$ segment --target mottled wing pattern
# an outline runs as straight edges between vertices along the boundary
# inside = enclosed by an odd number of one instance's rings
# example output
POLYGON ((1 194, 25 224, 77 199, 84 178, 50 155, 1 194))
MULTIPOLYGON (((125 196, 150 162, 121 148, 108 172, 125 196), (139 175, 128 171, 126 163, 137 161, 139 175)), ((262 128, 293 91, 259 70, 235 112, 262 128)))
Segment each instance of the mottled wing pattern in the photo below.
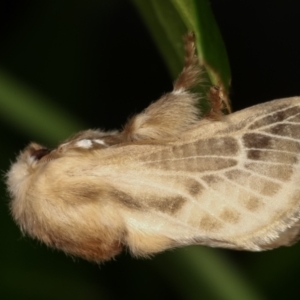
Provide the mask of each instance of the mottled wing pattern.
POLYGON ((123 154, 127 151, 131 158, 125 162, 127 172, 116 175, 119 190, 118 196, 122 203, 129 208, 124 217, 127 221, 128 239, 131 233, 137 236, 139 232, 155 236, 161 234, 168 239, 169 246, 195 243, 239 249, 258 250, 267 249, 289 244, 297 239, 300 201, 300 168, 299 164, 300 142, 300 98, 289 98, 255 106, 226 117, 220 122, 207 122, 183 136, 181 140, 163 145, 152 146, 150 151, 144 144, 135 146, 138 152, 130 146, 123 148, 123 154))

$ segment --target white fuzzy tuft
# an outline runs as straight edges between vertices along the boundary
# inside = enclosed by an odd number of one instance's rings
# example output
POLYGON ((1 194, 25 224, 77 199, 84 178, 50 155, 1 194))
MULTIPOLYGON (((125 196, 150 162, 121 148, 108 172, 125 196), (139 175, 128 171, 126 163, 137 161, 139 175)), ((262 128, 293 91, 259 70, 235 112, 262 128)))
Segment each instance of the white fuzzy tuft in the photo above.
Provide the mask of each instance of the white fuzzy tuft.
POLYGON ((88 139, 85 139, 77 141, 75 145, 78 147, 86 149, 88 149, 92 147, 92 141, 88 139))

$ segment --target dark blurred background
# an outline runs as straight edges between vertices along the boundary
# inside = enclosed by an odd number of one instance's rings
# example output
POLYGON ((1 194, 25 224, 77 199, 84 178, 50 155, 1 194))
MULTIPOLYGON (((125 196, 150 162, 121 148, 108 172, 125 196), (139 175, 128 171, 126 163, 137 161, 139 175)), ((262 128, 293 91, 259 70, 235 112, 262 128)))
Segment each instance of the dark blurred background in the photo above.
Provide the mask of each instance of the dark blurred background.
MULTIPOLYGON (((119 128, 131 114, 139 111, 172 87, 172 80, 147 30, 131 2, 127 0, 63 0, 41 1, 2 0, 0 11, 0 70, 51 99, 55 105, 68 112, 80 123, 87 127, 108 129, 119 128)), ((0 217, 1 238, 0 257, 0 299, 57 299, 190 299, 163 270, 168 268, 172 273, 180 272, 168 262, 168 253, 161 254, 151 260, 136 260, 125 254, 99 267, 80 260, 67 257, 62 253, 50 250, 31 239, 22 237, 19 230, 13 222, 8 211, 8 198, 2 181, 1 188, 0 217)), ((300 2, 296 0, 268 1, 211 0, 211 4, 224 39, 227 49, 232 71, 232 90, 231 97, 234 110, 238 110, 253 104, 277 98, 300 95, 300 43, 298 38, 300 13, 300 2)), ((260 295, 262 299, 298 299, 297 286, 300 273, 300 245, 263 253, 249 253, 214 249, 208 250, 219 254, 231 263, 260 295)), ((28 142, 35 138, 7 118, 1 118, 0 123, 1 155, 0 159, 2 176, 16 155, 28 142)), ((194 299, 220 299, 206 291, 206 297, 195 295, 194 299)), ((182 278, 183 282, 194 278, 182 278)))

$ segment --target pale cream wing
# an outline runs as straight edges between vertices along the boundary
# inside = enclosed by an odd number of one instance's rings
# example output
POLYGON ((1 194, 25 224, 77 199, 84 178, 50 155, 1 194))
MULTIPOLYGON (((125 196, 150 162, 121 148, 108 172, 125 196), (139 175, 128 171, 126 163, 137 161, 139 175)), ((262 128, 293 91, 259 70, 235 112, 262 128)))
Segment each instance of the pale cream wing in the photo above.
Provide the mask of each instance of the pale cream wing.
MULTIPOLYGON (((297 239, 300 201, 300 167, 299 163, 300 143, 300 98, 289 98, 270 102, 244 110, 226 117, 220 122, 203 122, 202 126, 183 135, 181 140, 161 145, 139 145, 120 147, 112 151, 117 156, 122 151, 123 163, 114 165, 110 159, 109 174, 117 183, 116 195, 124 207, 123 216, 126 222, 129 243, 137 244, 131 237, 141 236, 139 241, 149 236, 165 238, 161 248, 195 243, 239 249, 258 250, 267 249, 289 244, 297 239)), ((137 249, 136 252, 147 252, 142 249, 137 249)))

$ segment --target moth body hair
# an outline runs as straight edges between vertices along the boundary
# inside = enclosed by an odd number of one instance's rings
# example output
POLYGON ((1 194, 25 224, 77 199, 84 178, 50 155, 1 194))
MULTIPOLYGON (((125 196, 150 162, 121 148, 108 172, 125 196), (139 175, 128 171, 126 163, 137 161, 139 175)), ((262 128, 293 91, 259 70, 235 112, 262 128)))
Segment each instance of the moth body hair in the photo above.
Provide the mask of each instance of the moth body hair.
POLYGON ((66 253, 99 263, 111 259, 126 249, 136 256, 148 256, 167 249, 195 244, 239 250, 260 251, 294 244, 299 238, 300 206, 300 97, 295 97, 275 100, 224 116, 222 112, 222 91, 216 87, 211 88, 208 95, 212 107, 208 113, 201 116, 196 105, 204 97, 189 90, 201 82, 202 69, 195 54, 194 35, 188 34, 185 39, 186 60, 183 70, 175 82, 173 91, 164 95, 141 113, 131 118, 121 131, 88 130, 77 133, 52 150, 36 143, 29 144, 19 155, 6 175, 6 180, 11 199, 10 208, 13 218, 24 233, 66 253))

